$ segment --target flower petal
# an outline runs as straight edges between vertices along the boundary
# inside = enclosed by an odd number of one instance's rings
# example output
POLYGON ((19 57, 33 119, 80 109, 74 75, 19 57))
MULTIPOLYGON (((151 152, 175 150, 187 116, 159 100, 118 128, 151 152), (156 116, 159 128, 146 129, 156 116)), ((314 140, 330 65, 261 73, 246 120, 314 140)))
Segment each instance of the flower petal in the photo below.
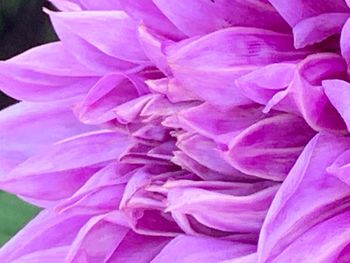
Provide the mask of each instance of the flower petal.
POLYGON ((75 111, 82 122, 92 124, 100 124, 112 120, 116 118, 114 110, 117 106, 132 100, 143 94, 147 88, 141 81, 134 77, 129 77, 125 75, 116 73, 112 73, 106 75, 97 82, 94 86, 87 94, 83 101, 78 104, 75 111))
POLYGON ((58 247, 42 250, 32 253, 29 254, 19 258, 13 261, 10 262, 15 263, 41 263, 44 258, 46 263, 60 263, 64 262, 66 256, 69 249, 69 246, 61 246, 63 247, 58 247))
POLYGON ((275 258, 274 262, 288 262, 292 258, 294 262, 308 262, 312 261, 317 262, 346 262, 349 255, 348 247, 349 245, 350 224, 348 219, 350 215, 350 212, 345 212, 326 220, 313 227, 307 231, 291 244, 279 255, 275 258))
POLYGON ((64 49, 61 43, 57 42, 37 47, 32 49, 9 60, 0 62, 0 90, 9 95, 19 100, 38 101, 48 101, 75 97, 84 94, 98 79, 98 74, 88 69, 82 65, 64 49))
POLYGON ((295 40, 295 44, 298 49, 307 45, 319 42, 336 33, 340 32, 341 27, 345 21, 345 17, 349 14, 349 9, 343 0, 335 0, 331 2, 324 0, 318 1, 316 5, 313 0, 297 0, 293 1, 277 0, 269 0, 269 1, 289 24, 293 29, 295 40))
POLYGON ((112 217, 119 216, 118 212, 116 215, 110 214, 95 217, 88 221, 86 225, 80 230, 70 249, 65 262, 69 263, 86 262, 105 262, 114 250, 118 245, 125 237, 129 230, 127 227, 114 223, 112 217))
POLYGON ((162 12, 158 9, 153 0, 119 0, 124 10, 129 16, 133 18, 138 22, 142 21, 147 27, 153 30, 167 38, 176 40, 184 38, 184 36, 167 18, 162 12))
POLYGON ((331 53, 320 53, 311 55, 298 63, 293 71, 293 65, 280 64, 270 65, 249 74, 237 80, 237 86, 244 90, 244 94, 255 101, 266 105, 264 112, 267 112, 272 109, 283 111, 302 116, 309 125, 316 131, 329 131, 341 133, 344 132, 345 124, 329 101, 322 86, 323 79, 347 79, 346 63, 339 55, 331 53), (270 78, 270 82, 265 81, 264 77, 260 77, 265 74, 270 78), (284 75, 287 79, 282 79, 280 75, 284 75), (282 85, 286 85, 284 89, 282 85))
POLYGON ((72 101, 61 101, 63 102, 39 103, 21 102, 1 111, 0 114, 0 142, 1 146, 0 153, 0 172, 3 176, 17 165, 25 160, 32 155, 37 153, 48 147, 52 144, 67 137, 91 131, 97 128, 79 123, 72 113, 71 108, 72 101))
POLYGON ((322 85, 328 98, 332 104, 339 113, 344 121, 345 121, 348 131, 350 131, 350 107, 347 102, 348 101, 350 100, 350 87, 349 83, 342 80, 326 80, 322 82, 322 85))
POLYGON ((23 256, 37 252, 38 254, 41 251, 48 249, 53 249, 62 246, 67 246, 71 244, 79 230, 89 219, 91 215, 73 214, 68 215, 62 214, 57 214, 51 211, 47 210, 42 212, 18 233, 0 249, 0 260, 3 262, 10 262, 23 256))
POLYGON ((259 232, 269 206, 278 188, 278 185, 264 189, 260 189, 255 192, 244 195, 233 195, 190 187, 178 188, 170 189, 168 195, 168 204, 167 211, 175 211, 193 217, 200 223, 208 227, 219 230, 236 233, 244 233, 259 232))
POLYGON ((267 64, 279 62, 282 60, 287 61, 299 59, 306 55, 307 51, 294 51, 290 36, 266 30, 251 28, 230 28, 228 29, 220 30, 202 37, 190 39, 169 46, 165 48, 169 66, 178 82, 200 98, 214 105, 225 106, 230 106, 250 103, 251 101, 245 97, 236 85, 234 81, 239 77, 267 64))
POLYGON ((297 158, 305 146, 315 133, 312 129, 307 126, 303 119, 289 114, 281 114, 261 121, 254 124, 245 130, 233 139, 229 145, 229 150, 227 153, 227 159, 232 166, 244 173, 267 179, 281 181, 286 177, 289 171, 294 164, 297 158))
POLYGON ((137 26, 123 11, 95 11, 73 12, 56 12, 46 11, 50 16, 56 32, 67 49, 81 62, 96 71, 102 73, 113 71, 130 69, 136 67, 136 63, 146 63, 147 59, 144 55, 137 38, 137 26), (111 29, 110 24, 116 25, 111 29), (93 32, 89 28, 94 28, 93 32))
POLYGON ((278 31, 284 31, 287 29, 287 25, 275 10, 267 3, 263 3, 259 1, 220 0, 212 1, 193 0, 189 2, 185 2, 161 0, 153 0, 158 7, 182 32, 188 36, 203 35, 224 28, 237 26, 254 27, 257 25, 262 28, 278 31), (260 17, 265 17, 263 22, 260 17))
POLYGON ((166 262, 183 263, 199 263, 203 262, 210 263, 214 263, 233 258, 249 254, 255 250, 254 245, 243 244, 206 237, 195 237, 180 235, 172 240, 151 263, 162 263, 166 262))
POLYGON ((122 242, 118 246, 106 263, 132 263, 136 262, 141 263, 147 263, 151 262, 153 258, 157 255, 170 240, 170 238, 165 237, 149 236, 141 235, 137 234, 132 231, 129 231, 122 242))
POLYGON ((31 202, 46 206, 58 200, 69 197, 76 191, 97 171, 107 163, 117 159, 125 151, 129 145, 129 140, 127 136, 113 131, 105 130, 86 134, 65 140, 58 143, 46 150, 28 159, 22 163, 0 180, 0 188, 7 191, 20 195, 24 198, 29 198, 31 202), (27 187, 22 187, 24 183, 27 187))
POLYGON ((271 205, 261 231, 258 249, 259 261, 264 262, 270 262, 285 250, 294 241, 301 237, 301 235, 317 224, 339 213, 344 209, 348 209, 348 202, 350 190, 349 186, 345 184, 335 177, 326 173, 326 168, 343 152, 350 147, 350 142, 348 138, 326 134, 317 134, 310 142, 300 156, 289 174, 282 185, 271 205))

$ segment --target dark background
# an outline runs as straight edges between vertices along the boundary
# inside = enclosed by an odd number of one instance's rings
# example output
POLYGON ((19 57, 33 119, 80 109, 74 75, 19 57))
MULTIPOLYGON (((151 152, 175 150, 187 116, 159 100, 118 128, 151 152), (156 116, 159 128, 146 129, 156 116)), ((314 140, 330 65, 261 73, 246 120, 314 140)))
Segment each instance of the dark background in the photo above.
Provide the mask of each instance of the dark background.
MULTIPOLYGON (((28 49, 35 46, 56 40, 56 37, 52 30, 47 16, 41 11, 44 6, 53 9, 48 2, 41 0, 0 0, 0 60, 5 60, 23 52, 28 49)), ((14 196, 8 194, 0 191, 0 247, 20 229, 32 218, 39 212, 39 209, 24 202, 14 196)), ((0 92, 0 109, 13 104, 15 101, 9 98, 0 92)))
MULTIPOLYGON (((0 60, 5 60, 23 52, 31 48, 48 42, 55 41, 57 38, 52 29, 47 15, 42 12, 43 7, 53 8, 47 1, 43 0, 0 0, 0 60)), ((15 102, 14 100, 7 97, 0 90, 0 109, 1 109, 15 102)))

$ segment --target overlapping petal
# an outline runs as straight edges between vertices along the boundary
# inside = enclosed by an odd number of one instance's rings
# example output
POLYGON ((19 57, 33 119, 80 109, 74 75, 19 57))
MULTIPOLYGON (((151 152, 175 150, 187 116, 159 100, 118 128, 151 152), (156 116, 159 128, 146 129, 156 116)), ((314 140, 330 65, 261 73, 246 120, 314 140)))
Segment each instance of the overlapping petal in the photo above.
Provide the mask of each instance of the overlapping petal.
POLYGON ((129 140, 127 136, 114 131, 105 130, 84 134, 61 141, 28 159, 19 165, 8 174, 2 177, 0 181, 1 188, 8 191, 22 196, 39 205, 46 206, 58 200, 68 197, 78 190, 91 176, 109 162, 114 160, 125 151, 129 145, 129 140), (93 156, 85 152, 94 152, 93 156), (27 187, 21 187, 25 183, 27 187))
POLYGON ((87 68, 79 63, 63 46, 61 42, 56 42, 37 47, 6 61, 1 61, 0 66, 1 70, 0 77, 0 85, 3 92, 19 100, 34 101, 48 101, 65 99, 73 97, 81 96, 87 92, 96 82, 99 78, 99 74, 87 68))
POLYGON ((237 27, 220 30, 199 38, 188 39, 173 45, 169 45, 165 50, 167 56, 170 69, 179 83, 198 96, 198 98, 215 105, 228 106, 246 104, 251 101, 242 94, 241 90, 235 84, 235 80, 241 76, 261 67, 269 64, 284 61, 292 61, 302 58, 307 55, 308 51, 297 51, 293 48, 291 36, 262 29, 237 27))
POLYGON ((278 11, 293 29, 295 46, 299 48, 319 42, 335 34, 339 34, 343 25, 346 21, 350 14, 350 10, 344 0, 340 0, 330 1, 324 0, 318 1, 315 5, 315 2, 311 0, 298 0, 294 1, 276 0, 268 0, 278 11))
MULTIPOLYGON (((311 238, 318 238, 326 241, 325 236, 320 237, 319 234, 326 235, 328 230, 316 231, 312 228, 322 228, 333 223, 333 216, 335 221, 342 220, 336 216, 349 209, 349 198, 350 190, 349 186, 327 172, 327 167, 331 165, 333 161, 349 147, 350 140, 345 137, 339 137, 327 134, 319 134, 310 141, 281 187, 274 200, 270 208, 261 231, 258 250, 260 262, 283 262, 283 259, 291 255, 303 240, 311 238)), ((317 248, 310 244, 310 249, 315 249, 319 252, 313 254, 320 257, 317 261, 322 262, 334 262, 324 260, 331 255, 332 249, 327 249, 324 253, 321 249, 323 244, 320 239, 317 243, 317 248)), ((301 254, 299 260, 307 260, 307 254, 301 254)), ((339 237, 334 236, 335 240, 339 237)))
POLYGON ((79 122, 72 113, 72 101, 60 101, 62 102, 40 103, 22 102, 12 106, 0 112, 0 142, 1 146, 0 153, 1 158, 0 165, 1 176, 3 176, 17 165, 29 158, 34 154, 38 153, 58 141, 68 137, 95 130, 96 127, 85 125, 79 122))
POLYGON ((226 0, 205 1, 125 0, 96 1, 84 0, 51 0, 61 12, 46 10, 61 41, 35 48, 9 60, 0 62, 0 90, 22 102, 0 112, 0 188, 45 209, 0 250, 0 262, 103 262, 107 263, 128 262, 220 262, 233 263, 312 262, 347 262, 349 254, 349 214, 350 182, 349 178, 350 156, 348 95, 349 33, 349 1, 339 0, 334 1, 226 0))

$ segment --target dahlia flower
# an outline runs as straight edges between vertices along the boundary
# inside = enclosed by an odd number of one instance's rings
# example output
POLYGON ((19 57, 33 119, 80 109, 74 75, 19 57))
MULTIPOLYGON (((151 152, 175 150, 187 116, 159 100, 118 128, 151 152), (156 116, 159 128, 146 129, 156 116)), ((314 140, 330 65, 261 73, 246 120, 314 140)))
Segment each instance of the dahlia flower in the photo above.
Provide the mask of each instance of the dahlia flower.
POLYGON ((42 212, 0 249, 0 261, 6 263, 62 262, 81 263, 87 262, 106 263, 131 262, 152 263, 185 262, 225 263, 348 262, 350 255, 350 180, 348 176, 350 160, 350 86, 348 74, 350 59, 350 2, 345 0, 292 0, 214 0, 171 1, 167 0, 50 0, 60 11, 44 10, 49 16, 60 41, 34 48, 6 61, 0 61, 0 89, 20 102, 0 112, 0 188, 42 208, 42 212))

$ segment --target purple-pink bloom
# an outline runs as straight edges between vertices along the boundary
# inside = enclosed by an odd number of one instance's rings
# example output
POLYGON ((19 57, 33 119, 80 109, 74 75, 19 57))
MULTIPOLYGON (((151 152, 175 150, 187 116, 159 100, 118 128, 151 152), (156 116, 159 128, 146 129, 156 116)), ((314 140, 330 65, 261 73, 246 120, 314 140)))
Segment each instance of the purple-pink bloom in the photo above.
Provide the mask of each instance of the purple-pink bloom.
POLYGON ((349 184, 350 142, 348 136, 350 125, 350 109, 347 102, 350 97, 349 70, 349 0, 320 1, 316 4, 307 0, 288 1, 270 0, 239 1, 233 0, 200 0, 178 1, 151 0, 50 0, 60 11, 43 10, 49 15, 60 41, 36 47, 0 64, 0 90, 21 102, 0 112, 0 188, 42 208, 42 212, 0 249, 0 261, 21 263, 32 262, 102 262, 106 263, 129 262, 159 263, 176 262, 276 263, 293 262, 345 262, 349 256, 349 184))

